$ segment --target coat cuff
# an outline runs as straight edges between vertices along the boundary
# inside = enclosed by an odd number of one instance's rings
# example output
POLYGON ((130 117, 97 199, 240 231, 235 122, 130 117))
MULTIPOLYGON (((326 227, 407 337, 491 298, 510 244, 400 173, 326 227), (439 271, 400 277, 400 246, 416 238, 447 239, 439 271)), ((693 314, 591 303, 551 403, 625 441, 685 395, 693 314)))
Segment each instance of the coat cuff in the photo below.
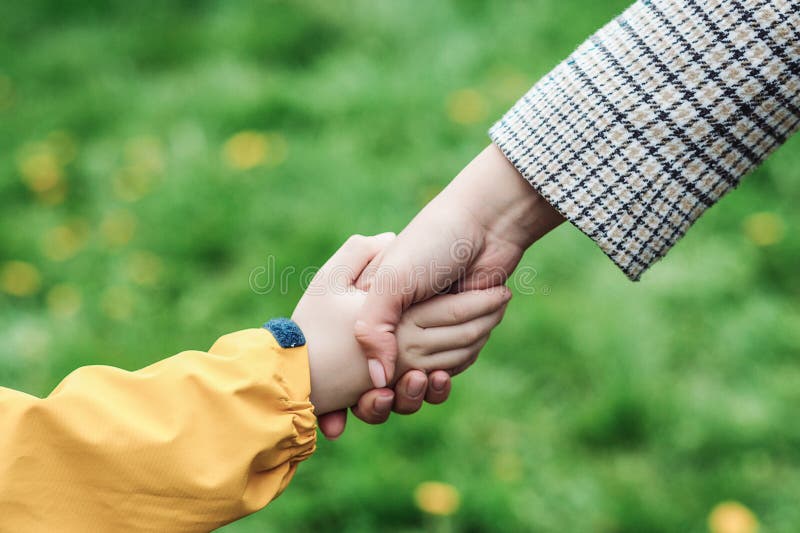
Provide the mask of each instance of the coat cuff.
POLYGON ((256 425, 265 427, 266 433, 262 439, 260 452, 255 456, 251 467, 256 477, 261 477, 263 484, 260 491, 252 492, 253 501, 247 502, 249 509, 256 510, 281 493, 289 483, 295 472, 298 464, 313 454, 316 443, 316 419, 313 405, 310 401, 310 373, 307 350, 305 344, 283 348, 276 335, 265 328, 244 330, 223 336, 215 343, 208 353, 240 356, 250 361, 252 375, 256 375, 260 378, 236 393, 242 400, 251 395, 250 400, 260 407, 253 412, 263 418, 252 422, 256 425), (267 491, 268 486, 275 487, 267 491))
POLYGON ((522 175, 556 209, 597 244, 633 281, 666 253, 704 211, 718 200, 800 127, 800 47, 795 38, 800 19, 795 2, 774 3, 672 0, 641 0, 581 45, 576 52, 541 80, 490 130, 490 137, 522 175))

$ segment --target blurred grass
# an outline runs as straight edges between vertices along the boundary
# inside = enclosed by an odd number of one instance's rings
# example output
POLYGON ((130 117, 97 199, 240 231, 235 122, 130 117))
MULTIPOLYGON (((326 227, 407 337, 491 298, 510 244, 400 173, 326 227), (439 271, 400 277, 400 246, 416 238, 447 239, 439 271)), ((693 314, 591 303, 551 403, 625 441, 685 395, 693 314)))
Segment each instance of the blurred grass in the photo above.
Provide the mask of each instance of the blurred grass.
MULTIPOLYGON (((321 264, 348 234, 399 230, 487 141, 485 130, 525 89, 627 3, 582 0, 484 1, 105 2, 38 0, 0 4, 0 266, 3 270, 0 300, 0 383, 42 396, 76 366, 97 363, 136 368, 184 348, 205 348, 220 334, 290 312, 300 293, 299 270, 321 264), (277 268, 296 267, 285 294, 258 295, 248 289, 248 275, 274 255, 277 268)), ((321 442, 318 454, 302 466, 290 490, 266 510, 228 527, 224 531, 579 531, 619 532, 705 531, 708 514, 719 501, 741 501, 755 513, 766 532, 794 532, 800 520, 800 364, 800 281, 797 276, 800 187, 800 139, 795 138, 707 216, 641 284, 629 283, 591 242, 566 225, 529 251, 523 263, 537 270, 537 295, 518 295, 475 368, 457 380, 451 402, 375 429, 353 421, 340 442, 321 442), (462 502, 454 517, 428 517, 414 504, 414 488, 430 479, 453 485, 462 502)))

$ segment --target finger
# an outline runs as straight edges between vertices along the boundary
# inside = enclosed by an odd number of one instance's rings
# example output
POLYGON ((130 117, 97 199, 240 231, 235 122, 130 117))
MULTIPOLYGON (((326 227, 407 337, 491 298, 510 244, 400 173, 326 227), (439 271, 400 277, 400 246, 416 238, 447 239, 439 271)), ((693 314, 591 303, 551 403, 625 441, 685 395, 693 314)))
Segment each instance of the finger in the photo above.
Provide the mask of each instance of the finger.
POLYGON ((453 294, 443 294, 413 306, 406 312, 408 316, 417 326, 425 328, 460 324, 491 313, 497 310, 511 299, 511 291, 506 287, 501 285, 490 289, 469 291, 453 294))
POLYGON ((371 379, 376 388, 385 387, 391 380, 394 374, 398 350, 395 331, 404 309, 409 306, 414 295, 397 287, 397 280, 408 277, 402 268, 381 268, 376 274, 354 326, 354 333, 368 360, 368 366, 371 379))
POLYGON ((465 347, 447 350, 440 352, 424 356, 425 368, 446 369, 451 376, 461 372, 454 372, 455 368, 461 371, 474 362, 482 348, 487 342, 489 338, 488 332, 486 335, 470 345, 465 347))
POLYGON ((424 372, 417 370, 410 370, 400 378, 395 387, 395 394, 394 411, 400 414, 412 414, 419 410, 422 406, 428 386, 428 379, 424 372))
POLYGON ((394 399, 394 392, 389 389, 373 389, 363 394, 359 400, 357 405, 352 408, 354 415, 363 421, 370 424, 380 424, 386 421, 390 415, 394 399))
MULTIPOLYGON (((393 378, 397 359, 398 349, 395 332, 403 311, 409 307, 412 302, 425 300, 429 295, 431 284, 425 281, 420 281, 406 246, 401 243, 402 235, 386 250, 380 266, 371 280, 371 284, 364 303, 358 315, 354 328, 355 337, 361 346, 368 360, 368 366, 371 379, 376 388, 385 387, 393 378)), ((426 270, 424 274, 431 275, 426 270)))
POLYGON ((505 304, 502 307, 491 313, 458 325, 428 328, 415 332, 421 338, 416 342, 421 348, 423 353, 429 354, 467 347, 477 342, 492 331, 502 320, 505 310, 505 304))
POLYGON ((318 426, 325 437, 330 440, 336 440, 344 431, 346 423, 347 414, 347 410, 341 410, 328 413, 323 415, 318 418, 318 426))
POLYGON ((452 377, 456 376, 467 370, 470 367, 476 362, 479 354, 479 351, 470 358, 464 363, 456 367, 448 369, 447 373, 452 377))
POLYGON ((425 399, 426 402, 432 404, 440 404, 447 400, 451 391, 451 377, 446 371, 438 370, 431 373, 428 377, 429 383, 425 399))
POLYGON ((329 276, 332 284, 337 286, 346 287, 352 285, 372 259, 392 242, 396 237, 395 233, 388 232, 373 236, 353 235, 342 245, 320 269, 320 275, 329 276))
MULTIPOLYGON (((457 282, 455 292, 460 292, 470 290, 479 290, 505 284, 511 273, 507 271, 502 267, 482 267, 469 272, 465 277, 457 282)), ((517 264, 521 256, 513 260, 513 264, 517 264)))

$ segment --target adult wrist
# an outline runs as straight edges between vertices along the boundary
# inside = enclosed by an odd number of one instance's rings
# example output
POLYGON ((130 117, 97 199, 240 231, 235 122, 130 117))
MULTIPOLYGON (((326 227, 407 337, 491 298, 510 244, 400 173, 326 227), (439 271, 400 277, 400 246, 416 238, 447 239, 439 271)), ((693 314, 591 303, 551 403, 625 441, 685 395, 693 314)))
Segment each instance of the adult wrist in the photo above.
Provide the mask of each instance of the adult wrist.
POLYGON ((565 220, 522 176, 494 144, 490 144, 462 170, 443 192, 443 196, 469 210, 472 216, 488 233, 498 236, 519 246, 524 249, 565 220))

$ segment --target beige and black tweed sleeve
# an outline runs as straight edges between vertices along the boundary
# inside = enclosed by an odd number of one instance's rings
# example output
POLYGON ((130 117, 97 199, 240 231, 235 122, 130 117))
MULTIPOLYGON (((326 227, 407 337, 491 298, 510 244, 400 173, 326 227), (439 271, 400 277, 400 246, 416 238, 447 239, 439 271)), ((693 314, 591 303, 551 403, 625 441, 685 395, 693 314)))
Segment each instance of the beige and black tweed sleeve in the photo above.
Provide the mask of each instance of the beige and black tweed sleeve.
POLYGON ((571 56, 529 90, 490 131, 491 138, 526 179, 571 222, 590 237, 632 279, 637 280, 650 265, 664 255, 700 215, 797 130, 800 123, 800 0, 640 0, 585 42, 571 56))

